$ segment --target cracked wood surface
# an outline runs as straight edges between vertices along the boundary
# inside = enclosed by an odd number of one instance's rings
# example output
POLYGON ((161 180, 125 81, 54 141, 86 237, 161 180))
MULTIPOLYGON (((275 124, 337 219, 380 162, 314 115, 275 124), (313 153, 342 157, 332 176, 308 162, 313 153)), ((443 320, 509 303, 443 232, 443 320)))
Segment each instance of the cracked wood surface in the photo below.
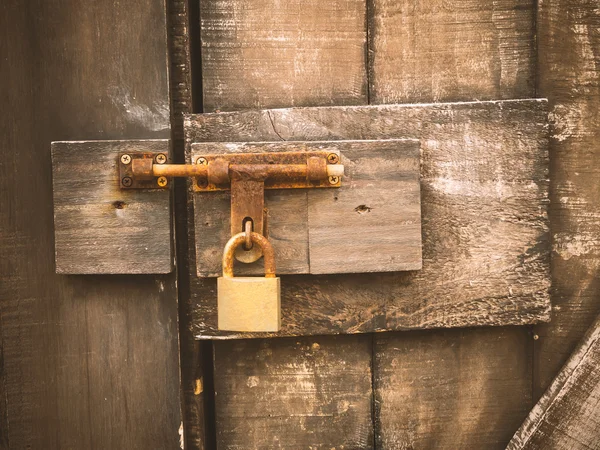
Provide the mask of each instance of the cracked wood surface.
MULTIPOLYGON (((403 273, 358 274, 351 276, 285 277, 282 284, 282 331, 275 335, 351 333, 399 329, 491 325, 526 324, 549 319, 549 253, 547 208, 548 196, 548 171, 546 105, 544 100, 358 107, 304 108, 185 116, 188 151, 192 142, 245 141, 272 141, 280 136, 291 141, 308 139, 321 140, 367 139, 408 137, 421 140, 421 171, 423 246, 423 270, 403 273)), ((203 289, 192 290, 197 299, 194 326, 198 337, 236 335, 216 331, 216 294, 213 280, 202 280, 203 289)))

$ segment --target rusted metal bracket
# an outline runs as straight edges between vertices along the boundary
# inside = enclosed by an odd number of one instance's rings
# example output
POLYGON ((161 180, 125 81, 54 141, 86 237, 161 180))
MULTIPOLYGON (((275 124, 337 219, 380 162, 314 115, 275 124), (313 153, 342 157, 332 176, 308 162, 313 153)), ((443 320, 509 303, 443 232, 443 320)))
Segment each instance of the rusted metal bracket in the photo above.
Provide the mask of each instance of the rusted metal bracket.
MULTIPOLYGON (((121 189, 166 189, 170 184, 169 179, 173 177, 191 177, 195 179, 192 183, 193 192, 231 191, 231 236, 249 230, 267 237, 269 233, 265 223, 264 204, 264 189, 331 188, 340 187, 344 169, 340 162, 340 152, 276 152, 219 154, 198 156, 193 164, 169 164, 166 154, 119 154, 119 172, 121 189)), ((240 247, 235 255, 239 261, 250 263, 259 259, 263 255, 261 250, 257 245, 250 248, 240 247)))

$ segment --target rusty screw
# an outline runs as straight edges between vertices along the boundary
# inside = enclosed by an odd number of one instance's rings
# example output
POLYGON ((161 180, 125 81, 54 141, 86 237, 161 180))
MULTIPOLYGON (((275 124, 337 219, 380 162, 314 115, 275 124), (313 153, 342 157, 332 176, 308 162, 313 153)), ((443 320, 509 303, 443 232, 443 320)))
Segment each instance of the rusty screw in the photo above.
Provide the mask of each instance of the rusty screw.
MULTIPOLYGON (((128 177, 124 177, 122 180, 122 185, 125 187, 130 187, 132 184, 132 178, 128 177)), ((128 155, 123 155, 126 156, 128 155)))
POLYGON ((196 160, 196 164, 201 165, 207 165, 208 163, 208 162, 205 157, 200 157, 196 160))
POLYGON ((208 185, 208 183, 206 179, 199 178, 197 181, 197 184, 199 188, 206 188, 208 185))
POLYGON ((167 186, 168 182, 167 178, 163 176, 161 176, 157 178, 157 183, 159 187, 163 187, 167 186))
POLYGON ((339 161, 339 157, 338 155, 334 153, 330 153, 329 155, 328 153, 327 159, 328 163, 333 164, 337 164, 339 161))
POLYGON ((127 154, 123 154, 121 157, 121 163, 125 164, 126 165, 130 163, 131 161, 131 156, 127 154))
POLYGON ((165 164, 167 160, 167 156, 161 153, 155 157, 156 164, 165 164))
POLYGON ((329 183, 332 185, 338 184, 340 179, 340 177, 336 176, 330 176, 329 179, 329 183))

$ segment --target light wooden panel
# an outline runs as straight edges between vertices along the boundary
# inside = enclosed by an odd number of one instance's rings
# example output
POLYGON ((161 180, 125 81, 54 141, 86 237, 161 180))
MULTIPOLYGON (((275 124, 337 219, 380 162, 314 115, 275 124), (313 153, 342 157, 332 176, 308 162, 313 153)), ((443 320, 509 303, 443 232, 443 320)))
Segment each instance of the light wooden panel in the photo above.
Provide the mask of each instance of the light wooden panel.
POLYGON ((553 235, 553 266, 552 270, 554 315, 550 324, 535 328, 540 339, 536 341, 535 398, 539 398, 563 365, 597 314, 600 314, 600 221, 600 186, 597 181, 600 176, 600 159, 597 154, 600 138, 600 37, 598 30, 600 23, 600 11, 596 0, 550 2, 539 2, 539 94, 548 97, 552 119, 551 144, 553 163, 551 178, 553 184, 550 215, 553 235))
POLYGON ((215 343, 215 380, 217 436, 220 449, 244 448, 261 449, 283 448, 288 449, 324 448, 373 449, 371 370, 371 340, 362 336, 326 338, 321 337, 277 340, 260 340, 224 341, 215 343))
MULTIPOLYGON (((344 277, 291 278, 282 280, 283 327, 280 334, 324 334, 366 332, 384 329, 425 328, 482 325, 525 324, 549 319, 549 253, 547 208, 548 198, 548 170, 546 101, 542 100, 369 107, 305 108, 186 116, 187 142, 228 140, 303 139, 363 139, 410 137, 421 139, 422 161, 423 269, 415 272, 344 277)), ((207 281, 202 284, 208 290, 198 297, 195 325, 197 336, 222 335, 216 331, 216 296, 213 285, 207 281)))
MULTIPOLYGON (((339 152, 346 171, 340 188, 273 190, 265 190, 265 199, 269 238, 275 250, 278 274, 386 272, 421 269, 421 227, 419 177, 419 140, 365 140, 361 141, 233 143, 192 143, 191 162, 206 154, 299 151, 339 152)), ((230 223, 230 194, 218 192, 193 193, 197 276, 221 276, 223 248, 231 236, 230 223)), ((236 274, 263 274, 263 260, 250 264, 236 264, 236 274)))
POLYGON ((565 365, 515 435, 506 450, 541 450, 545 449, 568 450, 585 450, 600 449, 600 317, 598 317, 565 365))
POLYGON ((148 152, 170 153, 169 140, 148 140, 144 141, 98 141, 54 142, 52 147, 55 254, 56 272, 66 274, 135 274, 170 273, 173 267, 170 190, 120 190, 118 163, 119 153, 148 152))
POLYGON ((532 94, 535 77, 535 1, 531 0, 465 0, 450 2, 446 0, 368 0, 369 6, 370 102, 376 104, 527 98, 532 94))
POLYGON ((374 349, 374 382, 376 413, 376 447, 387 450, 440 448, 447 449, 503 449, 519 424, 528 413, 531 400, 531 344, 510 328, 500 329, 475 329, 438 330, 434 332, 418 332, 377 334, 374 349), (524 365, 523 353, 528 356, 524 365))
POLYGON ((382 272, 417 270, 422 267, 421 218, 420 189, 420 146, 418 140, 382 140, 378 141, 351 141, 329 144, 337 147, 341 153, 341 163, 345 168, 345 174, 342 180, 342 187, 337 190, 314 190, 308 193, 308 227, 310 263, 310 274, 382 272))
POLYGON ((367 103, 366 53, 366 6, 363 0, 339 0, 331 3, 318 0, 291 0, 283 2, 274 2, 267 0, 217 0, 200 2, 201 10, 202 67, 204 111, 245 109, 286 106, 305 106, 367 103))
POLYGON ((176 274, 123 276, 58 276, 54 270, 51 141, 94 139, 166 139, 170 138, 165 3, 161 0, 134 0, 125 2, 65 0, 57 1, 6 1, 1 2, 0 83, 4 108, 10 112, 0 129, 0 255, 0 305, 2 345, 2 367, 9 426, 2 431, 13 449, 67 449, 178 448, 181 420, 179 389, 178 322, 176 274))

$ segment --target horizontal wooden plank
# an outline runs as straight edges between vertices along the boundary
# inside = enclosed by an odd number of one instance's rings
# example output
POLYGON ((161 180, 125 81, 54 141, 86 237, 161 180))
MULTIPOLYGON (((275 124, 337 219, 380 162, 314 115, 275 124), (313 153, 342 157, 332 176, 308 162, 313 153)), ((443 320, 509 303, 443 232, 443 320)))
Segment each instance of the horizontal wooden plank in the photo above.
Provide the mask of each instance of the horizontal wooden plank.
POLYGON ((367 34, 366 23, 366 6, 364 0, 339 0, 335 2, 324 2, 320 0, 290 0, 283 2, 274 2, 267 0, 219 0, 200 2, 202 57, 203 104, 205 111, 291 106, 309 106, 343 104, 361 104, 367 102, 366 49, 367 34))
MULTIPOLYGON (((355 107, 304 108, 196 115, 187 115, 185 121, 187 142, 291 140, 331 140, 397 138, 415 138, 421 141, 423 269, 415 272, 367 275, 282 278, 282 334, 326 334, 367 332, 385 329, 449 327, 480 325, 526 324, 549 319, 549 307, 548 166, 547 102, 542 99, 509 101, 355 107)), ((216 329, 216 295, 212 282, 204 281, 191 287, 195 303, 195 325, 196 337, 223 336, 216 329)))
POLYGON ((371 340, 366 336, 353 336, 343 338, 309 338, 274 340, 217 341, 214 346, 216 417, 218 448, 229 449, 251 448, 256 449, 284 448, 289 449, 324 448, 373 449, 373 437, 371 374, 371 340))
POLYGON ((90 141, 56 142, 52 143, 52 158, 54 209, 55 252, 56 272, 66 274, 118 274, 169 273, 173 267, 171 232, 170 192, 166 190, 121 190, 118 172, 118 160, 120 152, 158 152, 169 153, 169 140, 153 140, 133 141, 90 141))
MULTIPOLYGON (((339 152, 346 171, 341 188, 272 190, 265 191, 265 201, 269 238, 275 250, 278 274, 386 272, 421 269, 421 248, 419 172, 419 141, 411 140, 251 143, 192 143, 191 161, 195 161, 199 156, 208 154, 301 151, 318 151, 339 152)), ((223 248, 231 236, 230 223, 230 194, 218 192, 193 193, 195 224, 196 266, 198 276, 220 276, 223 248)), ((263 274, 263 260, 250 264, 236 264, 236 274, 263 274)))
POLYGON ((571 450, 579 449, 583 450, 600 449, 600 316, 592 325, 575 351, 516 433, 506 450, 539 450, 548 449, 571 450))

